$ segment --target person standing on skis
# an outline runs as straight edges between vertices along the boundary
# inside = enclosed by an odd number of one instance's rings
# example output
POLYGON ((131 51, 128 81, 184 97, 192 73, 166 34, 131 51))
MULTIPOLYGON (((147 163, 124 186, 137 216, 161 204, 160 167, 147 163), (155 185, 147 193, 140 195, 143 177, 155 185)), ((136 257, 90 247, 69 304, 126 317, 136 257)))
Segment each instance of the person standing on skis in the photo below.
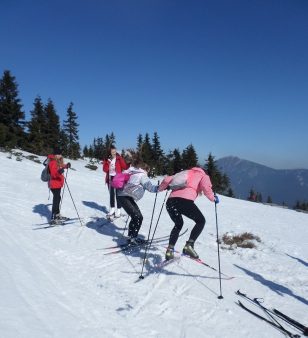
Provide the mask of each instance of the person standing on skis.
POLYGON ((214 194, 209 176, 204 171, 204 170, 198 167, 193 167, 192 169, 185 171, 186 179, 185 186, 178 188, 172 186, 172 181, 176 175, 166 177, 159 186, 158 191, 162 191, 166 189, 171 189, 172 191, 168 198, 166 205, 167 212, 174 223, 174 226, 170 234, 169 243, 166 253, 165 258, 167 260, 174 258, 174 248, 184 223, 183 216, 187 217, 195 222, 195 225, 191 231, 190 236, 183 249, 183 253, 193 258, 200 258, 194 248, 194 244, 204 228, 206 220, 202 213, 194 202, 198 195, 203 193, 211 201, 217 203, 219 202, 218 197, 214 194))
POLYGON ((146 190, 152 193, 156 193, 159 186, 154 186, 150 181, 148 174, 150 171, 150 167, 146 164, 142 162, 141 155, 141 148, 136 154, 131 150, 129 151, 133 154, 131 159, 129 161, 133 163, 129 169, 128 168, 128 173, 131 175, 129 181, 125 183, 123 189, 117 189, 117 198, 126 212, 131 218, 128 229, 128 234, 129 238, 127 241, 128 244, 132 246, 137 246, 143 243, 144 241, 137 237, 143 221, 143 216, 136 202, 140 200, 143 196, 146 190))
POLYGON ((71 167, 71 165, 68 161, 67 165, 63 163, 63 147, 55 147, 53 150, 53 154, 48 155, 46 159, 49 159, 49 170, 51 179, 48 182, 48 186, 52 193, 53 197, 52 214, 50 224, 53 225, 61 224, 61 222, 67 220, 67 217, 62 216, 60 213, 61 189, 64 184, 64 177, 63 175, 64 169, 67 169, 71 167))
POLYGON ((106 174, 105 182, 108 186, 110 197, 110 204, 109 213, 106 217, 110 217, 114 216, 119 217, 121 216, 121 205, 116 195, 115 189, 110 185, 110 181, 112 181, 114 177, 117 173, 122 173, 123 170, 127 170, 130 166, 130 164, 126 163, 122 157, 118 154, 115 147, 111 146, 107 152, 105 157, 103 160, 103 170, 106 174), (115 197, 117 201, 117 213, 115 213, 115 197))

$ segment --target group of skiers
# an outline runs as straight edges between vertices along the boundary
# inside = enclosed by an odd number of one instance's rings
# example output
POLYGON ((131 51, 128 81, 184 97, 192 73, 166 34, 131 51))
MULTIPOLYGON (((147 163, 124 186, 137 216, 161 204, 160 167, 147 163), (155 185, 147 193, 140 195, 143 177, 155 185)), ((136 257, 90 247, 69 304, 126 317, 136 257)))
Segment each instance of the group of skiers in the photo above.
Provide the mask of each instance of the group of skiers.
MULTIPOLYGON (((122 207, 130 219, 127 243, 132 246, 139 246, 143 241, 138 235, 143 220, 143 216, 138 206, 137 202, 143 197, 145 190, 153 193, 157 193, 167 189, 171 191, 166 203, 166 209, 174 225, 170 235, 168 248, 167 248, 165 257, 168 261, 174 257, 174 248, 184 223, 183 219, 183 215, 193 220, 195 224, 183 249, 183 253, 193 258, 199 257, 194 248, 194 244, 204 228, 206 221, 202 213, 194 202, 198 195, 204 194, 211 202, 219 203, 218 197, 214 194, 209 176, 200 167, 194 167, 185 172, 185 183, 177 187, 172 184, 177 175, 167 176, 160 185, 152 185, 148 175, 150 171, 150 167, 146 164, 142 162, 140 151, 136 152, 131 150, 126 154, 124 158, 118 154, 115 147, 111 147, 108 151, 103 161, 103 170, 106 174, 105 182, 108 186, 110 198, 110 207, 108 217, 120 217, 122 213, 122 207), (112 187, 111 183, 114 179, 116 175, 124 171, 130 175, 129 179, 120 190, 112 187)), ((50 174, 51 178, 48 185, 53 194, 52 218, 50 224, 55 225, 66 219, 60 213, 61 189, 64 184, 64 178, 63 174, 64 170, 71 167, 71 163, 63 164, 63 149, 60 147, 55 147, 52 155, 48 155, 50 174)))

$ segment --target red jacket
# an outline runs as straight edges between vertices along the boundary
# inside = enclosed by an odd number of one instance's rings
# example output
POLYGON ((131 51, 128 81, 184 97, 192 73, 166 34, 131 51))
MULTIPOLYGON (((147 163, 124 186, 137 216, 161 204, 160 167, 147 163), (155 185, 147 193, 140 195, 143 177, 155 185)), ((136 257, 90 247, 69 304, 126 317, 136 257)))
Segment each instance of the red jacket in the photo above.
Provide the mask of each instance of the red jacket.
MULTIPOLYGON (((127 170, 130 166, 130 164, 127 164, 122 157, 118 154, 116 156, 116 162, 115 167, 116 173, 122 173, 123 170, 127 170)), ((109 181, 109 171, 110 161, 108 158, 104 158, 103 162, 103 166, 102 168, 105 173, 106 173, 105 182, 108 183, 109 181)))
MULTIPOLYGON (((48 155, 47 158, 50 159, 49 165, 49 169, 50 173, 52 179, 48 181, 48 186, 51 190, 52 189, 62 188, 64 184, 64 178, 63 174, 59 174, 58 171, 60 168, 58 164, 58 163, 54 157, 54 155, 48 155)), ((64 163, 62 168, 65 169, 68 167, 64 163)))

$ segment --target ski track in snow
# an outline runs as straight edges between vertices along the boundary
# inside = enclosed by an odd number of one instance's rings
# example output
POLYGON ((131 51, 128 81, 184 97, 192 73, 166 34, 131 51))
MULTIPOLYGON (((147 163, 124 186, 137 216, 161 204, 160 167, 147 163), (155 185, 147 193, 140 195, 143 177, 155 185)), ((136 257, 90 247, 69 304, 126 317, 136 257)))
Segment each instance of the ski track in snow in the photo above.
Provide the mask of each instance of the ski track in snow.
MULTIPOLYGON (((0 185, 1 196, 0 211, 0 273, 2 284, 0 291, 0 338, 30 337, 34 338, 65 337, 149 337, 153 338, 178 337, 182 338, 199 337, 282 337, 281 333, 243 310, 237 304, 238 298, 253 311, 265 316, 259 308, 234 294, 239 289, 252 298, 257 297, 263 298, 265 307, 274 307, 303 323, 308 325, 308 258, 307 251, 308 215, 290 210, 277 208, 221 196, 217 206, 219 235, 229 232, 237 234, 247 231, 259 236, 263 242, 257 244, 257 249, 220 250, 222 273, 235 277, 232 281, 222 277, 222 293, 225 299, 219 300, 219 280, 217 272, 183 257, 160 268, 154 266, 164 260, 165 250, 160 246, 151 246, 143 271, 144 280, 140 279, 145 247, 112 255, 103 255, 109 250, 97 250, 120 243, 125 224, 121 219, 111 222, 100 220, 96 223, 90 223, 97 217, 104 217, 108 210, 109 198, 101 166, 94 172, 85 168, 85 160, 71 161, 76 171, 69 170, 67 180, 70 191, 84 226, 77 220, 72 224, 52 228, 35 230, 34 224, 46 222, 50 219, 51 201, 46 184, 39 180, 43 166, 26 159, 21 162, 7 158, 7 154, 0 153, 1 168, 0 185)), ((205 262, 217 269, 216 221, 213 204, 203 197, 197 199, 196 203, 204 213, 207 223, 196 244, 196 250, 205 262)), ((138 204, 145 218, 139 235, 147 239, 152 215, 155 195, 146 192, 144 197, 138 204)), ((172 224, 164 206, 156 233, 157 237, 170 234, 172 224)), ((70 217, 78 217, 67 187, 64 191, 62 213, 70 217)), ((165 194, 158 195, 151 228, 151 235, 155 227, 165 194)), ((192 222, 185 217, 184 229, 189 228, 188 233, 179 238, 176 249, 181 250, 193 226, 192 222)), ((289 330, 297 332, 286 324, 281 324, 289 330)), ((167 245, 168 240, 161 242, 167 245)))

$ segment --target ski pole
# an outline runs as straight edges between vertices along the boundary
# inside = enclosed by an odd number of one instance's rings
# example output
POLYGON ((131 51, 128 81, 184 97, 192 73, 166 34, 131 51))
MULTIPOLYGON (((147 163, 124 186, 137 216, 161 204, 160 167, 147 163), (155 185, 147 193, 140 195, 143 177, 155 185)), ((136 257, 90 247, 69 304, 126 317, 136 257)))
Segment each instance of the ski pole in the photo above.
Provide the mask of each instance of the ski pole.
POLYGON ((68 185, 66 180, 65 178, 65 183, 67 187, 71 198, 76 211, 78 217, 82 227, 84 226, 81 220, 78 212, 74 201, 68 185))
POLYGON ((217 210, 217 204, 215 200, 215 207, 216 223, 217 240, 218 255, 218 259, 219 273, 220 289, 220 296, 219 294, 218 299, 223 299, 222 293, 221 282, 221 277, 220 260, 219 243, 218 227, 217 210))
MULTIPOLYGON (((59 213, 60 213, 62 205, 63 198, 65 189, 65 184, 63 188, 61 200, 59 208, 59 213)), ((66 172, 65 181, 66 181, 68 173, 68 169, 66 172)))
MULTIPOLYGON (((149 241, 151 229, 154 213, 157 197, 158 191, 157 189, 155 196, 155 199, 153 208, 151 220, 150 225, 147 241, 149 241)), ((145 261, 145 257, 144 256, 143 263, 141 273, 139 277, 140 279, 144 279, 143 274, 142 276, 145 261)), ((160 182, 161 181, 158 181, 158 186, 160 182)))
POLYGON ((127 215, 126 224, 125 222, 125 227, 121 236, 119 237, 122 238, 124 237, 125 230, 126 232, 127 224, 129 219, 129 215, 127 215))
MULTIPOLYGON (((145 263, 147 259, 147 253, 152 244, 156 231, 159 221, 161 215, 165 202, 168 192, 167 190, 166 193, 166 194, 160 211, 155 228, 154 229, 153 234, 151 240, 147 245, 145 251, 144 257, 143 260, 143 265, 142 270, 143 272, 143 268, 145 263)), ((138 277, 141 278, 143 279, 143 277, 138 277)), ((142 276, 142 272, 141 273, 142 276)))

